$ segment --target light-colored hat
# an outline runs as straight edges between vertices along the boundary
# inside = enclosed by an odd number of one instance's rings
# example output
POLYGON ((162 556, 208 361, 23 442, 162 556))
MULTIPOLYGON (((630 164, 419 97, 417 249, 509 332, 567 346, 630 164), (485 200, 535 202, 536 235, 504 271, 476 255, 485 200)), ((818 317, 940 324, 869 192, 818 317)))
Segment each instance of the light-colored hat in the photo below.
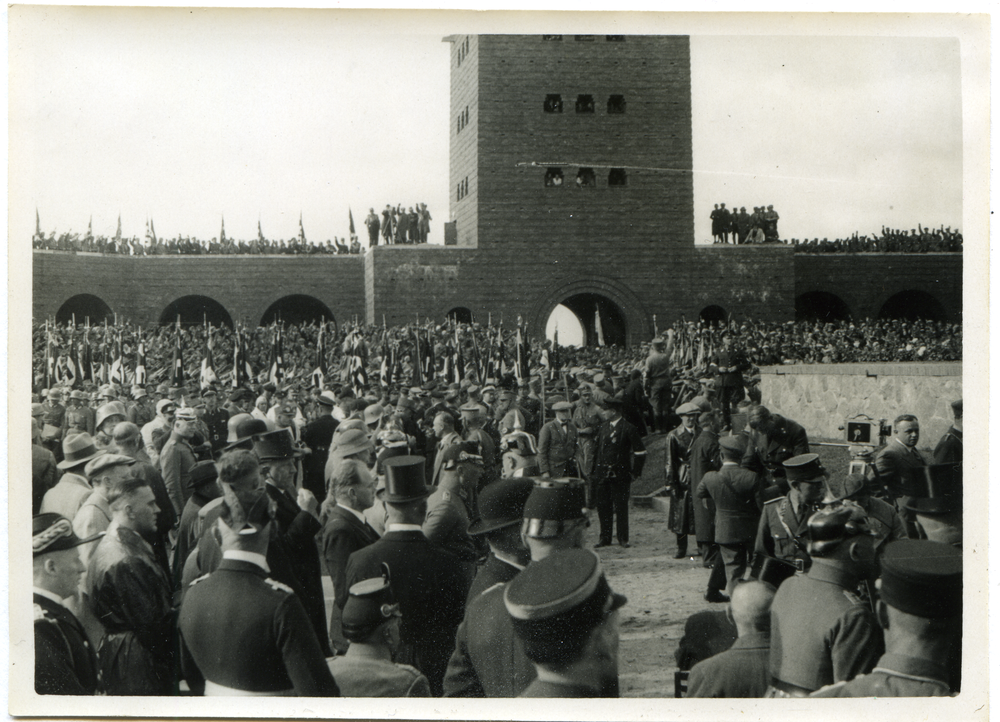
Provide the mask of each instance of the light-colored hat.
POLYGON ((117 466, 129 466, 134 464, 136 460, 131 457, 120 454, 112 453, 105 453, 93 459, 87 463, 84 472, 85 476, 92 478, 100 472, 106 469, 117 466))
POLYGON ((341 458, 367 450, 373 449, 373 445, 367 433, 359 429, 349 429, 343 433, 337 441, 336 449, 332 453, 336 456, 341 458))
POLYGON ((99 455, 107 452, 97 449, 93 439, 87 432, 83 433, 67 435, 63 442, 64 461, 58 463, 57 467, 64 470, 71 469, 89 461, 99 455))

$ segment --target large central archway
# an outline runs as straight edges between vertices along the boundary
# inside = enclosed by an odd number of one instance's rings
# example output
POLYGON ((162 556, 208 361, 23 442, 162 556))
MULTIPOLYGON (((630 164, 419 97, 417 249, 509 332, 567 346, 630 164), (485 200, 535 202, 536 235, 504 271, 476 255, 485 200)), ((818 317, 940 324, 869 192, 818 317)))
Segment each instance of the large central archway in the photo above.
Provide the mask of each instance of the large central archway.
POLYGON ((101 324, 106 320, 113 321, 114 317, 113 311, 103 299, 91 294, 78 294, 65 301, 56 313, 56 322, 62 324, 69 323, 74 317, 79 325, 88 322, 93 325, 101 324))
POLYGON ((599 318, 605 345, 629 345, 641 343, 652 335, 652 326, 640 300, 628 287, 614 279, 592 276, 582 279, 558 282, 549 287, 534 303, 528 316, 529 328, 545 329, 552 313, 559 304, 570 310, 579 321, 584 333, 584 345, 598 345, 597 323, 599 318))
POLYGON ((166 307, 160 317, 160 325, 175 323, 179 315, 182 324, 201 323, 206 321, 214 326, 227 326, 232 328, 233 324, 230 314, 220 303, 209 297, 198 295, 190 295, 179 298, 166 307))
POLYGON ((580 293, 563 300, 561 305, 568 309, 576 316, 583 330, 583 344, 587 346, 608 345, 626 345, 627 333, 627 321, 621 308, 607 297, 593 293, 580 293))
POLYGON ((304 323, 336 321, 334 315, 324 303, 315 297, 301 294, 296 294, 280 298, 269 306, 260 319, 260 326, 266 326, 278 321, 296 325, 304 323))

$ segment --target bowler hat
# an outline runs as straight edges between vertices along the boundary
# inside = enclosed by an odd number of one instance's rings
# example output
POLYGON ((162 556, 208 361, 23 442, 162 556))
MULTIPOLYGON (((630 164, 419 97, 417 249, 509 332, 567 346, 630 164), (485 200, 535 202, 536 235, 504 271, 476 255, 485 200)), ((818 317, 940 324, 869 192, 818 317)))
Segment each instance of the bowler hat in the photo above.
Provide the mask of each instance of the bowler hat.
POLYGON ((533 481, 528 478, 507 478, 489 484, 479 493, 478 500, 479 519, 469 526, 468 533, 472 535, 484 534, 502 528, 520 523, 523 517, 524 506, 534 487, 533 481))
POLYGON ((385 489, 381 491, 380 496, 386 503, 395 503, 399 504, 421 500, 430 495, 431 490, 427 488, 424 477, 425 469, 425 457, 410 455, 386 459, 383 464, 385 470, 386 480, 385 489))
POLYGON ((64 460, 58 463, 57 467, 64 470, 72 469, 106 452, 97 449, 93 439, 88 433, 82 432, 78 434, 67 435, 63 442, 63 448, 64 460))
POLYGON ((303 450, 295 446, 291 432, 287 429, 278 429, 257 435, 254 439, 254 450, 260 460, 275 460, 298 459, 306 454, 303 450))
POLYGON ((74 532, 72 522, 64 516, 54 513, 42 513, 34 516, 32 522, 32 546, 33 556, 69 549, 96 540, 104 535, 103 531, 95 535, 85 538, 78 537, 74 532))

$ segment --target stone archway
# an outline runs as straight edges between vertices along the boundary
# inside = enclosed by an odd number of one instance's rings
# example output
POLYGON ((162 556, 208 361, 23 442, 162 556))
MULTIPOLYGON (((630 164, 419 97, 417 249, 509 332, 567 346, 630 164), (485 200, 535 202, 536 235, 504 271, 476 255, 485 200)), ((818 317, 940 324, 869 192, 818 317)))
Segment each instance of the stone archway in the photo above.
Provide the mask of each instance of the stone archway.
POLYGON ((596 318, 600 317, 606 344, 633 345, 649 339, 652 333, 651 324, 639 298, 629 289, 616 280, 598 277, 590 277, 573 281, 564 281, 551 286, 534 303, 528 317, 530 327, 534 329, 545 329, 548 320, 554 309, 560 304, 570 309, 579 320, 584 330, 585 343, 589 345, 597 343, 596 318))
POLYGON ((850 308, 846 302, 834 293, 822 291, 812 291, 798 295, 795 300, 795 317, 797 321, 819 321, 824 322, 850 320, 852 316, 850 308))
POLYGON ((112 323, 114 319, 114 313, 110 306, 102 299, 92 294, 78 294, 65 301, 57 311, 55 317, 57 323, 62 324, 72 322, 74 316, 78 324, 86 323, 88 318, 91 325, 97 325, 107 320, 112 323))
POLYGON ((473 317, 471 310, 465 307, 456 307, 447 312, 447 317, 450 319, 458 323, 472 323, 473 317))
POLYGON ((924 319, 936 321, 944 321, 948 319, 948 314, 943 304, 931 294, 925 291, 913 289, 897 292, 883 303, 878 313, 878 319, 894 319, 911 320, 924 319))
POLYGON ((336 319, 326 304, 312 296, 301 294, 296 294, 283 297, 271 304, 263 314, 258 325, 267 326, 274 322, 279 321, 290 324, 299 324, 313 322, 334 322, 336 329, 336 319))
POLYGON ((221 303, 209 297, 200 295, 189 295, 177 299, 167 306, 161 314, 159 321, 160 325, 168 325, 176 322, 179 315, 182 324, 202 323, 206 320, 214 326, 224 326, 233 327, 232 319, 229 313, 221 303))

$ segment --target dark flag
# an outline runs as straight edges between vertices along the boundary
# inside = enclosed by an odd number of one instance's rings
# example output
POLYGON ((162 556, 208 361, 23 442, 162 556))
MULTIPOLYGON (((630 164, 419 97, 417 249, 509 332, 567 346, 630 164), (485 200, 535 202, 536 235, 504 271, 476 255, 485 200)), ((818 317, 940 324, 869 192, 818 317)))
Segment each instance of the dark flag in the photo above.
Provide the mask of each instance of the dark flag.
POLYGON ((284 370, 281 329, 279 325, 274 331, 272 338, 268 379, 276 385, 279 385, 283 377, 284 370))
POLYGON ((424 374, 426 378, 433 379, 436 375, 436 362, 433 338, 430 329, 426 329, 426 342, 425 365, 424 374))
POLYGON ((175 387, 182 387, 185 382, 181 341, 181 329, 180 314, 177 318, 175 340, 175 347, 173 353, 172 368, 171 385, 175 387))
POLYGON ((465 360, 461 341, 459 337, 457 324, 456 326, 455 331, 455 341, 456 347, 453 364, 454 368, 454 377, 453 381, 460 383, 465 373, 465 360))
POLYGON ((300 224, 299 239, 302 243, 306 242, 306 237, 303 224, 302 215, 300 211, 300 224))
POLYGON ((529 370, 527 348, 523 332, 522 331, 521 319, 519 317, 516 334, 515 349, 515 360, 514 373, 519 382, 526 381, 529 377, 529 370))
POLYGON ((85 327, 85 331, 79 352, 78 359, 78 378, 81 382, 88 381, 92 381, 94 376, 92 365, 93 361, 89 338, 90 326, 89 328, 89 318, 85 327))
POLYGON ((494 378, 501 379, 508 374, 508 369, 505 356, 505 344, 503 336, 502 321, 497 330, 496 343, 496 357, 494 378))
POLYGON ((266 240, 262 232, 261 223, 259 219, 258 222, 258 241, 262 243, 266 240))
POLYGON ((125 374, 121 334, 118 332, 113 336, 112 357, 108 378, 109 383, 116 383, 123 384, 125 381, 125 374))
POLYGON ((419 387, 424 384, 423 365, 423 356, 421 347, 419 329, 413 329, 414 343, 414 351, 412 361, 413 370, 411 383, 415 386, 419 387))
POLYGON ((224 223, 224 216, 222 216, 221 221, 221 228, 219 242, 223 245, 226 241, 226 237, 224 223))
POLYGON ((319 330, 317 338, 316 357, 315 367, 312 373, 312 385, 321 390, 325 389, 326 363, 326 352, 324 338, 325 321, 321 321, 319 325, 319 330))
POLYGON ((53 356, 52 339, 49 327, 48 321, 46 321, 45 332, 46 337, 44 367, 44 388, 51 388, 55 379, 55 360, 53 356))
POLYGON ((356 234, 354 222, 352 212, 349 206, 349 232, 352 237, 356 234))
POLYGON ((397 362, 395 345, 390 348, 387 331, 384 326, 383 333, 381 354, 380 377, 380 383, 382 387, 386 388, 390 387, 395 377, 397 371, 396 364, 397 362))
POLYGON ((71 339, 70 345, 69 364, 71 379, 72 388, 79 388, 82 384, 82 369, 77 348, 75 339, 71 339))
POLYGON ((554 336, 548 357, 549 363, 549 377, 553 380, 557 378, 558 373, 561 368, 561 355, 558 338, 558 327, 554 332, 554 336))
POLYGON ((247 348, 246 335, 245 331, 237 330, 234 340, 234 360, 232 384, 234 388, 239 388, 253 378, 253 371, 250 365, 247 353, 247 348))
POLYGON ((200 385, 202 389, 207 388, 218 381, 217 377, 214 370, 213 355, 212 351, 213 347, 212 329, 209 324, 206 329, 206 333, 203 348, 200 377, 200 385))

